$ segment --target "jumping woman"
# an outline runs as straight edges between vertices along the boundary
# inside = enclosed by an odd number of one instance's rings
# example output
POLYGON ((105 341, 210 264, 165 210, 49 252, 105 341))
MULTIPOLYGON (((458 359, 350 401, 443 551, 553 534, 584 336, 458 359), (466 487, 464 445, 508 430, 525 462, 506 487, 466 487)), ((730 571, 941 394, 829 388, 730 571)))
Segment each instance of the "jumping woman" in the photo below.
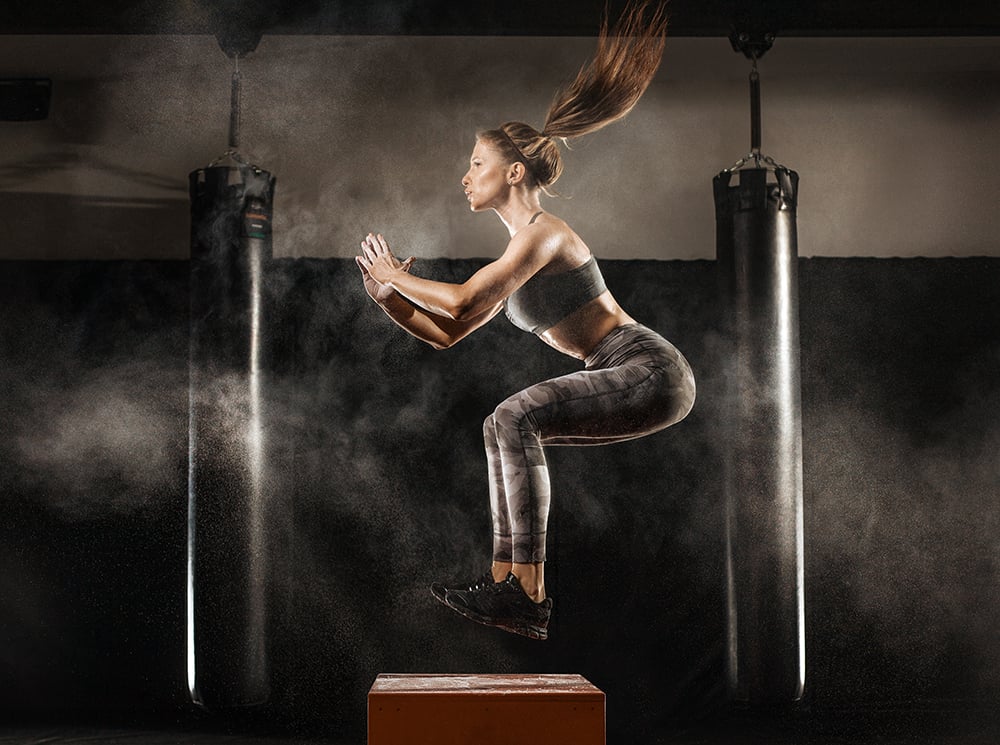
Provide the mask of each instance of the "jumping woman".
POLYGON ((591 250, 566 222, 540 207, 540 195, 560 177, 562 166, 558 141, 589 134, 626 115, 638 101, 659 67, 667 23, 661 4, 647 14, 648 2, 632 0, 610 34, 606 17, 600 31, 596 53, 571 84, 555 96, 541 131, 515 121, 478 133, 469 168, 461 182, 472 212, 494 211, 511 235, 503 254, 460 284, 433 281, 410 274, 413 259, 397 260, 382 235, 367 235, 357 259, 368 295, 403 329, 437 349, 448 348, 504 311, 511 322, 561 352, 583 361, 582 370, 536 384, 504 400, 484 422, 493 530, 492 566, 483 576, 462 587, 431 586, 436 599, 472 620, 536 639, 545 639, 553 601, 546 596, 544 580, 546 529, 550 503, 550 483, 544 451, 545 446, 610 444, 648 435, 683 420, 695 401, 695 381, 686 359, 669 341, 630 318, 608 290, 591 250))

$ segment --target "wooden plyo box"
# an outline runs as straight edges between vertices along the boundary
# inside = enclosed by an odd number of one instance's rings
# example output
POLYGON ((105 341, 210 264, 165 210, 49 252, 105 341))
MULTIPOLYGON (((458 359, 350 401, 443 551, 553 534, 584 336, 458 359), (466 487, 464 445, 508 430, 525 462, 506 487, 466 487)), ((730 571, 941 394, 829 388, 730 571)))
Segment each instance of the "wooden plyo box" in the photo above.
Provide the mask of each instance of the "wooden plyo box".
POLYGON ((605 694, 579 675, 510 675, 380 674, 368 693, 368 745, 605 745, 605 694))

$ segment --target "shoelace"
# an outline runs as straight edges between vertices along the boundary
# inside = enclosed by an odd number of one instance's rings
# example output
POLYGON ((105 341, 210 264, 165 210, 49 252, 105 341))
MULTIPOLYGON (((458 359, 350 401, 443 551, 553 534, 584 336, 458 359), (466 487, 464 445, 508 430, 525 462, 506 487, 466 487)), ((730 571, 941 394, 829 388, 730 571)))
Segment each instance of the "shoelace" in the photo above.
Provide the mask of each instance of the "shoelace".
POLYGON ((477 592, 481 590, 490 590, 497 584, 493 578, 492 573, 488 572, 479 578, 468 588, 467 592, 477 592))

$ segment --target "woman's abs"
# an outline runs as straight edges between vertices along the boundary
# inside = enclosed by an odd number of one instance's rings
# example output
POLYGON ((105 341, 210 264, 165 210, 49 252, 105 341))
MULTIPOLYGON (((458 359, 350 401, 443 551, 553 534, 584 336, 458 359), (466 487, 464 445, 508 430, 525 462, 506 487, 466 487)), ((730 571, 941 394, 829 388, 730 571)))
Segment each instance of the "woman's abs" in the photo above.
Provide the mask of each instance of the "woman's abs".
POLYGON ((635 322, 618 304, 608 290, 571 313, 560 322, 538 335, 544 342, 558 351, 581 360, 585 359, 601 341, 615 328, 635 322))

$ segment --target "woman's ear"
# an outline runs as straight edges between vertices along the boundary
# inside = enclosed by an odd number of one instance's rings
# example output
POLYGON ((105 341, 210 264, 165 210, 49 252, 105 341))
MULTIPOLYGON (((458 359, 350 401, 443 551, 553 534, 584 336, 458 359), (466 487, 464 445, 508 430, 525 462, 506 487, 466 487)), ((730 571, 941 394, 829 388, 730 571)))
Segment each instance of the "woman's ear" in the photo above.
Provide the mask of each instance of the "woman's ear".
POLYGON ((508 184, 512 186, 519 184, 524 180, 526 173, 526 169, 523 163, 519 162, 515 162, 509 166, 507 180, 508 184))

